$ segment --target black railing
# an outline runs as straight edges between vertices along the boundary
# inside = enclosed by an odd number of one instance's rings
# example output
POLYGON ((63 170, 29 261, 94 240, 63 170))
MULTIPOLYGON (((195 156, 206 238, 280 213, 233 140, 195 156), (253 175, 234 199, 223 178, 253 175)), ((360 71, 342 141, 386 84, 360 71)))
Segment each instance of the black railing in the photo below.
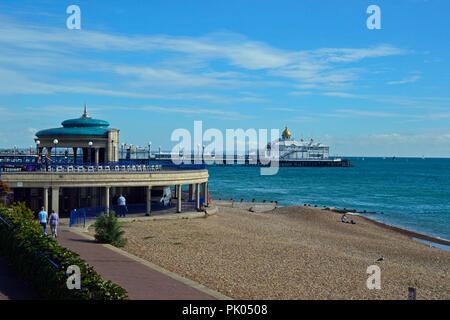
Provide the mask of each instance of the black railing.
MULTIPOLYGON (((69 226, 71 227, 74 225, 81 224, 85 227, 87 221, 97 219, 102 212, 105 213, 108 211, 108 207, 102 206, 97 207, 89 207, 72 210, 70 213, 70 221, 69 226)), ((146 213, 146 203, 139 203, 137 204, 130 204, 126 206, 126 214, 146 213)), ((167 209, 173 207, 173 204, 170 202, 166 205, 160 202, 151 202, 151 212, 156 212, 167 209)), ((120 215, 122 210, 121 206, 115 205, 111 205, 109 208, 109 212, 113 211, 116 213, 116 217, 120 215)))

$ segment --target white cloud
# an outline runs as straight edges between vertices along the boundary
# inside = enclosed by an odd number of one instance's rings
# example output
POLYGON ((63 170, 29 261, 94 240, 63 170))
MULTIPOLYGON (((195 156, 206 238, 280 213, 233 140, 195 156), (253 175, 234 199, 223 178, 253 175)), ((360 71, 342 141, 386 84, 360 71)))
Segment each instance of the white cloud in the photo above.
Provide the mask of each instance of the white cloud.
POLYGON ((366 117, 369 118, 400 118, 404 120, 411 121, 423 121, 440 120, 450 118, 450 112, 426 113, 400 113, 372 110, 350 109, 337 109, 332 113, 320 114, 319 116, 342 118, 366 117))
POLYGON ((346 114, 350 116, 354 116, 373 117, 379 118, 400 117, 405 117, 405 114, 398 114, 380 111, 369 111, 350 109, 340 109, 335 111, 342 114, 346 114))
POLYGON ((289 95, 296 96, 310 95, 313 93, 310 91, 292 91, 294 92, 289 92, 289 95))
POLYGON ((320 49, 313 51, 313 55, 314 54, 330 62, 353 62, 358 61, 362 59, 396 55, 403 55, 409 52, 406 50, 394 47, 393 46, 384 44, 367 48, 326 48, 320 49))
MULTIPOLYGON (((161 113, 171 113, 191 115, 202 115, 216 117, 229 120, 231 119, 236 120, 252 118, 253 116, 248 115, 234 111, 201 107, 197 106, 175 107, 167 107, 151 105, 142 106, 98 105, 90 107, 88 103, 88 113, 92 116, 114 110, 133 111, 149 111, 161 113)), ((32 115, 36 115, 49 114, 60 117, 62 116, 67 117, 71 114, 75 117, 80 116, 83 110, 82 106, 71 106, 49 105, 48 106, 38 107, 26 107, 27 114, 32 115)), ((17 113, 16 116, 20 116, 20 113, 17 113)))
MULTIPOLYGON (((75 32, 68 32, 64 29, 16 23, 1 14, 0 19, 0 44, 2 48, 0 55, 0 67, 16 72, 15 81, 6 84, 0 93, 49 94, 60 92, 68 92, 136 98, 150 98, 158 96, 161 88, 169 90, 188 88, 200 90, 205 88, 226 89, 260 86, 296 86, 300 89, 311 88, 331 88, 348 87, 365 70, 348 66, 349 63, 357 62, 363 59, 404 54, 409 52, 389 45, 380 45, 367 48, 325 48, 313 50, 285 50, 273 47, 265 43, 251 40, 241 35, 230 33, 213 33, 198 37, 187 37, 163 35, 121 35, 82 29, 75 32), (97 78, 101 79, 105 76, 91 77, 96 73, 112 74, 115 78, 113 83, 100 83, 89 85, 71 83, 72 89, 60 84, 56 73, 64 70, 79 73, 90 79, 97 78), (141 65, 123 62, 119 64, 108 61, 108 57, 127 52, 146 56, 141 65), (227 70, 216 70, 213 64, 225 62, 227 70), (43 72, 35 82, 31 82, 37 70, 43 72), (30 85, 20 91, 20 85, 24 81, 30 85), (161 57, 162 52, 170 54, 174 63, 170 62, 169 54, 161 57), (106 59, 102 60, 91 58, 100 55, 106 59), (44 74, 48 74, 47 79, 40 78, 44 74), (148 92, 149 87, 155 90, 148 92)), ((241 101, 257 102, 253 98, 241 101)))
POLYGON ((267 107, 269 108, 265 108, 265 110, 271 111, 275 111, 292 112, 296 112, 299 110, 292 108, 280 107, 276 108, 278 107, 267 107))
POLYGON ((392 85, 402 84, 415 82, 421 78, 422 77, 415 75, 417 76, 414 76, 408 77, 398 81, 391 81, 387 82, 387 84, 392 85))
POLYGON ((394 132, 388 133, 381 133, 366 135, 343 135, 337 136, 325 135, 319 139, 324 143, 328 144, 334 148, 330 150, 332 155, 359 156, 386 156, 390 157, 394 156, 401 157, 450 157, 450 133, 444 133, 437 134, 429 133, 422 133, 414 134, 394 132))
POLYGON ((142 111, 151 111, 163 113, 169 113, 186 114, 206 115, 218 117, 222 119, 233 120, 238 120, 251 118, 251 116, 246 115, 238 113, 239 112, 221 110, 215 109, 209 109, 198 107, 174 107, 170 108, 155 106, 144 106, 135 108, 142 111))
POLYGON ((331 96, 343 98, 367 98, 367 96, 355 94, 343 92, 324 92, 323 95, 327 96, 331 96))

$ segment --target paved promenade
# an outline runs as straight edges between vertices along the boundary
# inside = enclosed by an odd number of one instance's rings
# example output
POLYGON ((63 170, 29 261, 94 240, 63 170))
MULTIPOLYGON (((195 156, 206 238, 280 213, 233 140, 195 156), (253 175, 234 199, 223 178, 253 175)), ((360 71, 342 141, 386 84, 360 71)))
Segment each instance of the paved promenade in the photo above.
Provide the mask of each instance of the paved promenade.
POLYGON ((24 282, 11 267, 6 260, 4 256, 0 252, 0 300, 24 300, 39 299, 39 297, 32 292, 24 282))
POLYGON ((217 293, 191 281, 180 277, 133 256, 129 254, 122 254, 121 251, 110 246, 97 243, 89 236, 76 232, 69 231, 69 228, 62 228, 59 232, 58 241, 61 245, 68 248, 77 253, 105 279, 118 284, 127 290, 129 298, 135 300, 206 300, 226 298, 217 293))

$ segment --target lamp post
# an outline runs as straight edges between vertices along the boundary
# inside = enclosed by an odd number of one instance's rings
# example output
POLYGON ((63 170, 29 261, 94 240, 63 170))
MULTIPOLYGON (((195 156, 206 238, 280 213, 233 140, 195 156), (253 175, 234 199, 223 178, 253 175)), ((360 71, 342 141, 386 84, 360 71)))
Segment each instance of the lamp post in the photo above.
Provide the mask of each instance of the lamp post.
POLYGON ((37 160, 38 166, 41 162, 41 159, 39 151, 40 140, 36 140, 36 148, 37 160))
POLYGON ((36 143, 36 153, 39 157, 39 150, 40 140, 37 140, 36 143))
POLYGON ((148 163, 150 166, 151 154, 151 147, 152 143, 150 140, 148 143, 148 163))
POLYGON ((55 166, 56 168, 57 156, 57 145, 59 141, 56 139, 54 139, 53 142, 55 150, 55 160, 54 164, 55 162, 55 166))
POLYGON ((161 146, 159 146, 159 153, 161 159, 161 146))
POLYGON ((15 162, 16 154, 16 149, 17 147, 18 146, 14 145, 14 155, 13 158, 15 162))
POLYGON ((92 161, 91 156, 91 150, 93 143, 94 142, 90 141, 88 143, 89 147, 89 151, 88 153, 89 159, 88 163, 89 161, 89 166, 91 163, 91 159, 92 161))

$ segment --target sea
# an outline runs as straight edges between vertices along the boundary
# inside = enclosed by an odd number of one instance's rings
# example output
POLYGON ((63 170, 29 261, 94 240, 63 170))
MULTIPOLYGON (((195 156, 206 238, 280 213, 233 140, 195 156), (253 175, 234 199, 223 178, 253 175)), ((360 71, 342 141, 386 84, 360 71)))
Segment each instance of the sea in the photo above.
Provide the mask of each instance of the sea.
POLYGON ((260 175, 260 167, 232 166, 208 166, 210 176, 208 185, 212 199, 229 199, 251 201, 255 198, 257 202, 269 201, 278 201, 280 206, 290 206, 307 204, 350 209, 360 211, 377 212, 373 214, 364 214, 369 218, 391 225, 450 241, 450 158, 402 158, 348 157, 354 167, 329 167, 325 168, 315 167, 281 167, 275 176, 260 175))

